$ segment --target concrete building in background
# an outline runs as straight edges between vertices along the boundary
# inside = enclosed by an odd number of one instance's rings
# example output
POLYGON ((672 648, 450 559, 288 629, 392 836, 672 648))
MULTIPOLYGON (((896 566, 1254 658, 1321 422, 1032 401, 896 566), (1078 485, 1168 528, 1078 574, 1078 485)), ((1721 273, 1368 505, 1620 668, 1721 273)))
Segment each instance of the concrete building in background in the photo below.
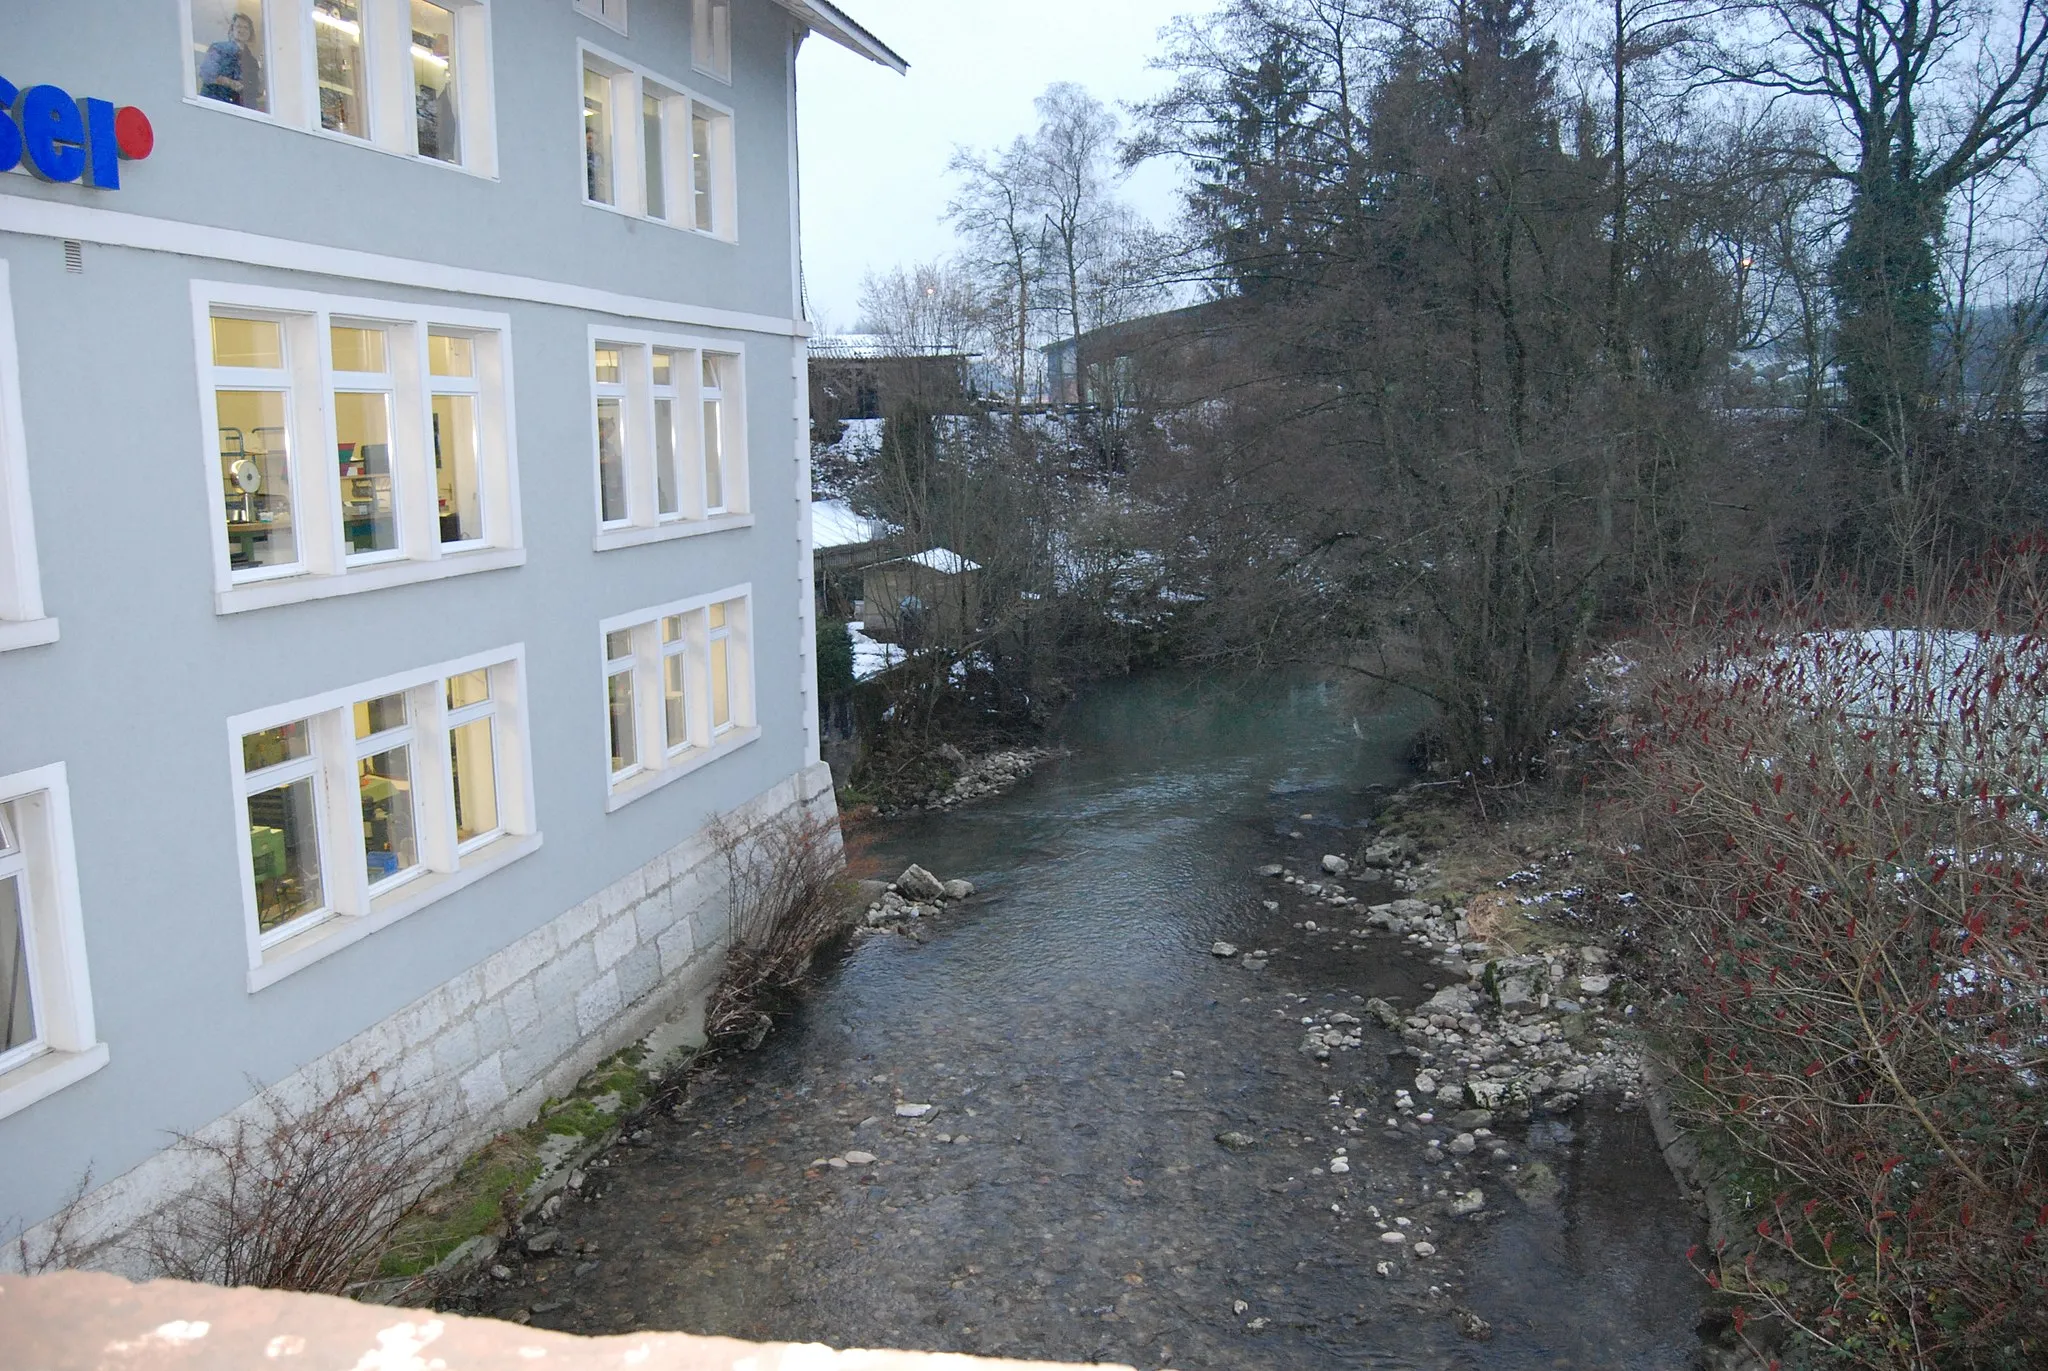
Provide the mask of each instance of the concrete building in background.
POLYGON ((342 1060, 444 1088, 473 1137, 511 1122, 707 987, 724 940, 724 872, 703 835, 714 816, 830 811, 814 705, 805 334, 798 250, 794 60, 812 32, 901 71, 901 60, 825 0, 72 0, 10 7, 0 99, 0 493, 0 1231, 45 1222, 90 1167, 101 1221, 141 1213, 175 1183, 165 1142, 233 1119, 259 1084, 307 1082, 342 1060))

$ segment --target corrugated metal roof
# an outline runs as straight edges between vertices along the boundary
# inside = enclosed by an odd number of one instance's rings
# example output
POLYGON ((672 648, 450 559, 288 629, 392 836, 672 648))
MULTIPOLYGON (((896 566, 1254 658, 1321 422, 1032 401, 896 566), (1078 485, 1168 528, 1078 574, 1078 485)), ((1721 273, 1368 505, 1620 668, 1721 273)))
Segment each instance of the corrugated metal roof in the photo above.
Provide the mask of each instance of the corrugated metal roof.
POLYGON ((778 4, 833 41, 900 74, 907 73, 909 63, 842 10, 827 0, 775 0, 778 4))

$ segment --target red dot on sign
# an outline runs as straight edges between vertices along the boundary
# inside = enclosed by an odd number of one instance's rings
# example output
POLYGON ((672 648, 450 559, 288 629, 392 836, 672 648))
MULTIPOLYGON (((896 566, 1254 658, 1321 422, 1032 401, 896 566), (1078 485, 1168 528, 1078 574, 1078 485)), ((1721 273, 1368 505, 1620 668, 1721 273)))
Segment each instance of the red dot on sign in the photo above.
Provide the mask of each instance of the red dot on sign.
POLYGON ((154 146, 154 132, 150 121, 143 111, 135 107, 122 107, 116 111, 114 123, 116 145, 122 158, 130 160, 141 160, 150 156, 154 146))

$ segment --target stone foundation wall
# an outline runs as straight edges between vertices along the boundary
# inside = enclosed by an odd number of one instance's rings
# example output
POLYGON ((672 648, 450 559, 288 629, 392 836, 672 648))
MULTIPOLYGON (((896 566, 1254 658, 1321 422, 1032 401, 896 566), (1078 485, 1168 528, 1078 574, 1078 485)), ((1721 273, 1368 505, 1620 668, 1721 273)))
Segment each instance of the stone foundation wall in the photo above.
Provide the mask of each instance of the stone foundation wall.
MULTIPOLYGON (((722 966, 729 929, 729 876, 724 857, 703 830, 269 1088, 268 1096, 287 1102, 308 1100, 340 1074, 375 1069, 398 1090, 431 1090, 457 1112, 450 1166, 496 1132, 525 1123, 600 1062, 670 1020, 700 1012, 722 966)), ((198 1179, 188 1154, 166 1150, 87 1195, 72 1216, 71 1239, 117 1238, 198 1179)), ((725 816, 731 826, 745 829, 804 812, 825 820, 836 814, 829 769, 819 763, 725 816)), ((259 1112, 254 1099, 198 1131, 200 1137, 225 1137, 237 1121, 259 1112)), ((24 1235, 31 1258, 48 1248, 53 1220, 24 1235)), ((0 1270, 20 1269, 20 1243, 0 1251, 0 1270)), ((106 1264, 133 1271, 117 1245, 106 1264)))

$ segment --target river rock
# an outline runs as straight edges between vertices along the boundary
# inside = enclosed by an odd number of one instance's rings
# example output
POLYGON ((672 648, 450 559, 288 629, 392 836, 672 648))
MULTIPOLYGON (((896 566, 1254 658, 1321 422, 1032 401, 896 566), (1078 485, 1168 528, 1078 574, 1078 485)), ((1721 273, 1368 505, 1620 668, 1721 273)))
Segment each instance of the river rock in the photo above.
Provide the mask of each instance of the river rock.
POLYGON ((524 1242, 524 1250, 531 1255, 548 1255, 555 1251, 560 1241, 560 1234, 558 1230, 550 1228, 531 1234, 524 1242))
POLYGON ((1497 980, 1496 996, 1499 1007, 1504 1010, 1533 1005, 1537 999, 1532 978, 1513 976, 1497 980))
POLYGON ((1461 1336, 1474 1341, 1489 1341, 1493 1335, 1492 1327, 1488 1322, 1468 1309, 1456 1308, 1453 1312, 1453 1322, 1461 1336))
POLYGON ((1438 1078, 1432 1073, 1425 1070, 1418 1073, 1415 1078, 1414 1087, 1416 1091, 1434 1096, 1439 1086, 1438 1078))
POLYGON ((926 1103, 900 1103, 895 1108, 896 1117, 908 1119, 922 1118, 932 1113, 936 1106, 926 1103))
POLYGON ((931 873, 913 862, 898 878, 895 883, 899 891, 911 901, 924 901, 937 899, 945 897, 945 885, 931 873))
POLYGON ((1271 863, 1260 867, 1257 872, 1259 876, 1269 878, 1282 876, 1285 868, 1279 863, 1271 863))
POLYGON ((1580 1098, 1577 1094, 1567 1091, 1557 1091, 1544 1098, 1539 1105, 1540 1113, 1559 1115, 1571 1112, 1579 1106, 1580 1098))
POLYGON ((1334 1175, 1347 1174, 1350 1170, 1350 1163, 1346 1157, 1340 1156, 1331 1160, 1328 1164, 1328 1171, 1334 1175))
POLYGON ((1477 1145, 1474 1135, 1470 1133, 1460 1133, 1448 1144, 1448 1149, 1453 1155, 1462 1156, 1468 1156, 1473 1153, 1477 1145))
POLYGON ((1256 1139, 1242 1132, 1233 1130, 1217 1133, 1214 1140, 1227 1149, 1233 1151, 1246 1151, 1254 1149, 1257 1145, 1256 1139))
POLYGON ((1212 944, 1211 951, 1212 955, 1219 958, 1228 959, 1237 957, 1239 950, 1237 946, 1227 941, 1219 940, 1212 944))
POLYGON ((1348 860, 1341 856, 1333 854, 1325 854, 1321 860, 1322 870, 1329 874, 1342 877, 1349 874, 1352 866, 1348 860))
POLYGON ((1494 1120, 1494 1115, 1490 1110, 1476 1109, 1469 1109, 1456 1112, 1447 1121, 1450 1126, 1461 1131, 1470 1131, 1476 1134, 1477 1130, 1490 1127, 1494 1120))
POLYGON ((853 1166, 866 1166, 874 1164, 878 1159, 875 1155, 864 1151, 849 1151, 844 1154, 846 1162, 853 1166))
POLYGON ((1611 987, 1612 977, 1605 974, 1584 974, 1579 979, 1579 989, 1588 996, 1597 996, 1606 994, 1611 987))
POLYGON ((1453 1198, 1448 1210, 1454 1218, 1480 1212, 1485 1208, 1486 1201, 1483 1191, 1475 1189, 1453 1198))
POLYGON ((1384 999, 1375 996, 1364 1003, 1364 1009, 1388 1029, 1399 1029, 1402 1017, 1398 1010, 1384 999))
POLYGON ((1411 1250, 1416 1257, 1425 1259, 1435 1255, 1437 1251, 1435 1245, 1427 1241, 1423 1241, 1415 1243, 1411 1250))
POLYGON ((1407 1243, 1407 1235, 1398 1229, 1390 1229, 1380 1233, 1379 1239, 1382 1243, 1390 1245, 1401 1245, 1407 1243))
POLYGON ((1532 1161, 1522 1168, 1513 1182, 1513 1187, 1518 1195, 1525 1203, 1543 1205, 1553 1203, 1562 1189, 1562 1182, 1553 1168, 1544 1161, 1532 1161))
POLYGON ((952 879, 942 883, 945 899, 957 901, 968 899, 976 893, 976 888, 972 882, 961 879, 952 879))

